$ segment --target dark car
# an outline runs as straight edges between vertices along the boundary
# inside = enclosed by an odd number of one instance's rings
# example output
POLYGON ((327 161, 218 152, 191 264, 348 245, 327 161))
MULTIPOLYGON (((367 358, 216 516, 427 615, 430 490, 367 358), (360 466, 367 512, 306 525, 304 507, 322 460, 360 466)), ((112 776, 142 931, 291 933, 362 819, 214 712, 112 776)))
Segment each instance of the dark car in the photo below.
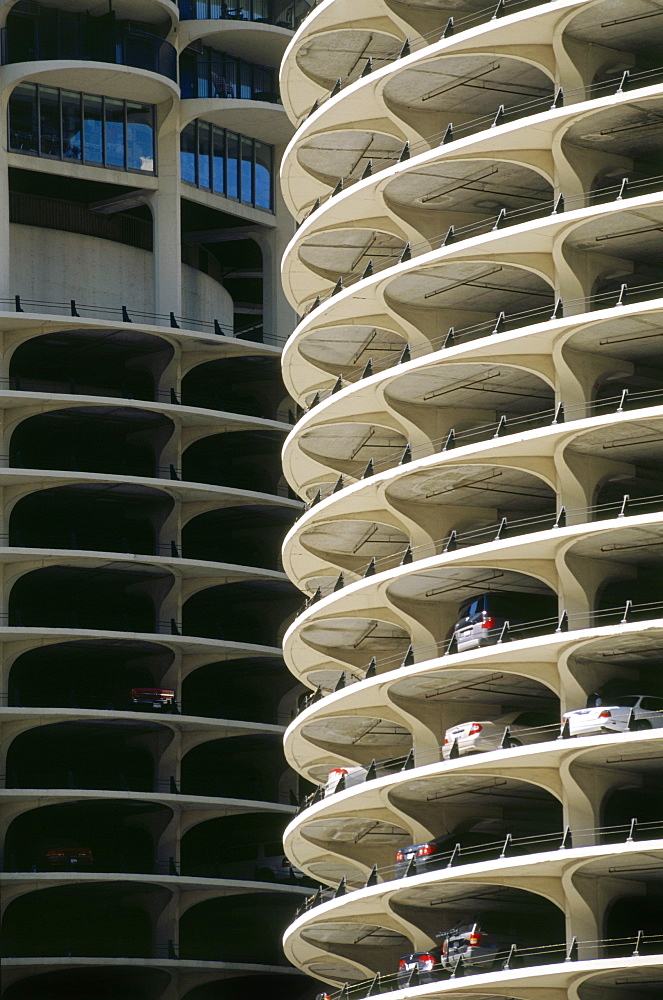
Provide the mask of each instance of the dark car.
POLYGON ((463 853, 463 860, 467 863, 482 861, 499 855, 503 844, 499 833, 492 831, 481 831, 472 830, 446 835, 417 844, 404 847, 397 851, 394 872, 396 878, 405 876, 413 857, 416 865, 413 874, 417 874, 444 867, 449 863, 457 843, 463 853))
POLYGON ((35 859, 35 870, 40 871, 54 872, 73 871, 93 871, 94 861, 93 851, 89 846, 76 843, 72 841, 54 841, 40 849, 35 859))
POLYGON ((418 980, 420 984, 425 984, 435 982, 444 975, 444 969, 442 965, 442 953, 440 947, 435 947, 427 951, 411 953, 400 958, 398 967, 397 980, 398 987, 404 987, 408 984, 415 968, 418 970, 418 980))
POLYGON ((131 706, 133 710, 142 711, 150 711, 168 713, 174 712, 175 708, 175 691, 171 689, 157 688, 135 688, 131 690, 131 706))
POLYGON ((518 921, 513 913, 495 912, 464 918, 454 927, 439 937, 443 938, 441 949, 443 967, 452 971, 461 959, 465 968, 473 968, 474 972, 487 971, 501 968, 508 957, 513 944, 520 950, 530 948, 543 943, 532 935, 533 928, 528 927, 527 918, 518 921))
POLYGON ((496 643, 500 637, 504 624, 508 621, 511 627, 525 623, 537 622, 544 619, 555 618, 557 614, 557 598, 540 595, 514 592, 491 593, 482 594, 465 602, 460 609, 458 620, 454 626, 453 633, 459 652, 477 648, 496 643))

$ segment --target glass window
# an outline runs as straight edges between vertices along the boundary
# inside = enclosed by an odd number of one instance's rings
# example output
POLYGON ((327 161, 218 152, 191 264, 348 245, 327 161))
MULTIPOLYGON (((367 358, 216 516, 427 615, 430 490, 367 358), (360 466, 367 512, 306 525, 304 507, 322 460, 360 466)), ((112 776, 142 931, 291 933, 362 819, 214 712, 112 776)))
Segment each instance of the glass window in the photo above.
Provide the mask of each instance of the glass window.
POLYGON ((225 194, 225 131, 214 126, 213 131, 213 190, 218 193, 225 194))
POLYGON ((108 166, 125 167, 125 109, 123 101, 105 99, 105 117, 106 129, 105 134, 106 154, 105 161, 108 166))
POLYGON ((253 141, 246 137, 241 137, 242 153, 241 184, 241 200, 252 205, 254 200, 253 177, 253 141))
POLYGON ((208 123, 200 122, 198 132, 198 151, 199 155, 198 178, 198 183, 200 187, 210 189, 210 130, 211 126, 208 123))
POLYGON ((154 142, 153 115, 151 106, 133 103, 127 103, 126 107, 127 123, 127 169, 154 172, 154 142))
POLYGON ((75 92, 61 91, 61 100, 62 142, 62 154, 66 159, 82 160, 82 95, 75 92))
POLYGON ((11 95, 9 105, 9 129, 10 133, 9 142, 11 149, 23 152, 37 153, 38 130, 37 113, 37 88, 35 84, 21 84, 15 88, 11 95))
POLYGON ((86 162, 100 164, 104 163, 103 134, 103 99, 100 97, 84 95, 84 157, 86 162))
POLYGON ((257 207, 273 210, 273 191, 272 187, 273 165, 273 155, 272 146, 256 141, 255 146, 255 203, 257 207))
POLYGON ((61 157, 60 141, 60 120, 59 93, 58 89, 46 87, 39 87, 39 94, 41 155, 61 157))
POLYGON ((196 169, 197 151, 197 134, 196 123, 194 122, 187 126, 181 133, 181 179, 193 184, 197 183, 196 169))
POLYGON ((239 158, 239 136, 228 131, 227 136, 227 195, 232 198, 239 198, 239 172, 238 168, 239 158))

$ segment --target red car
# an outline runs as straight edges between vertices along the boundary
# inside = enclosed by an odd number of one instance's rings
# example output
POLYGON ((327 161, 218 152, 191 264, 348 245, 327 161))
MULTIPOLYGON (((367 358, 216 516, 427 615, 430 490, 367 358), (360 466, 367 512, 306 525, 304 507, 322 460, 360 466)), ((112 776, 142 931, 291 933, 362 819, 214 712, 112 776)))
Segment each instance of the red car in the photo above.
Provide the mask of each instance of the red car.
POLYGON ((37 866, 38 870, 47 871, 89 871, 93 870, 94 861, 93 852, 90 847, 76 844, 72 842, 62 842, 52 844, 44 848, 39 856, 37 866))
POLYGON ((131 705, 134 710, 143 711, 148 711, 173 712, 175 707, 175 691, 171 689, 151 688, 135 688, 131 690, 131 705))

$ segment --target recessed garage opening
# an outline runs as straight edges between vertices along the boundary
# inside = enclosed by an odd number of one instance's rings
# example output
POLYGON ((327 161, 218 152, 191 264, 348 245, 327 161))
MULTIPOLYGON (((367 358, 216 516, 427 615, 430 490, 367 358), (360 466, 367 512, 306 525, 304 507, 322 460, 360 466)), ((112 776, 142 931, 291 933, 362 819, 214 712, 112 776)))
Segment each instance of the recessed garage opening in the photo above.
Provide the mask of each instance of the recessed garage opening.
POLYGON ((282 407, 285 391, 280 373, 280 366, 277 359, 253 356, 222 359, 197 366, 182 378, 181 400, 184 405, 209 408, 269 419, 287 419, 287 408, 283 412, 282 407))
POLYGON ((62 331, 35 338, 19 346, 12 356, 10 367, 10 384, 12 389, 31 392, 57 392, 120 397, 149 400, 155 400, 155 379, 165 368, 173 353, 173 347, 156 338, 134 331, 117 330, 110 332, 105 329, 100 331, 62 331))
POLYGON ((640 894, 623 897, 614 902, 607 912, 605 926, 605 937, 615 943, 605 946, 606 957, 631 956, 639 930, 646 936, 639 949, 642 955, 660 955, 663 950, 663 887, 658 881, 643 887, 640 894))
POLYGON ((32 706, 114 710, 124 711, 136 708, 131 696, 132 689, 139 687, 158 687, 173 658, 172 652, 146 643, 116 642, 99 643, 83 641, 39 647, 24 653, 14 662, 9 677, 8 702, 15 707, 28 707, 32 706))
POLYGON ((173 432, 172 422, 159 414, 153 414, 137 410, 82 407, 74 410, 66 410, 29 417, 19 425, 12 435, 10 446, 10 467, 22 468, 55 469, 148 477, 155 477, 161 451, 173 432))
POLYGON ((270 1000, 312 1000, 322 990, 328 989, 328 985, 298 974, 294 973, 276 976, 269 973, 265 976, 244 976, 235 979, 205 984, 195 988, 184 995, 183 1000, 244 1000, 251 996, 260 997, 268 993, 270 1000))
POLYGON ((51 567, 26 574, 12 588, 9 600, 9 624, 15 626, 38 626, 46 628, 78 628, 149 632, 154 632, 157 620, 155 602, 170 586, 171 576, 162 572, 113 570, 106 565, 101 571, 64 567, 51 567))
POLYGON ((142 802, 100 801, 47 806, 24 813, 13 821, 6 834, 4 867, 7 871, 52 873, 61 872, 167 872, 168 858, 157 858, 155 845, 157 837, 172 817, 171 811, 165 807, 142 802))
POLYGON ((183 630, 185 634, 277 647, 285 629, 285 623, 295 612, 301 602, 301 597, 291 583, 272 581, 257 581, 228 584, 207 589, 189 599, 184 606, 182 614, 183 630))
POLYGON ((101 969, 85 969, 50 972, 22 980, 8 987, 4 995, 5 1000, 91 1000, 116 1000, 121 997, 125 1000, 158 1000, 169 981, 168 973, 152 969, 133 969, 129 970, 105 968, 101 969))
POLYGON ((274 658, 249 658, 216 662, 200 667, 184 680, 182 688, 182 714, 207 717, 231 719, 284 725, 289 720, 279 715, 278 706, 281 699, 292 687, 292 676, 281 659, 274 658))
POLYGON ((181 840, 180 867, 182 875, 274 882, 282 884, 303 884, 300 879, 296 878, 289 863, 284 864, 285 858, 282 844, 283 832, 286 824, 282 817, 267 813, 255 813, 242 815, 229 816, 200 823, 185 833, 181 840))
POLYGON ((173 500, 148 489, 94 484, 41 491, 22 498, 12 509, 9 528, 9 545, 25 547, 40 547, 108 551, 154 555, 166 553, 159 550, 157 544, 158 530, 172 508, 173 500))
POLYGON ((605 843, 624 843, 629 837, 635 840, 658 840, 663 838, 663 798, 661 792, 663 785, 663 772, 643 774, 641 786, 637 787, 615 789, 607 795, 602 805, 601 816, 601 825, 604 830, 602 838, 605 843))
POLYGON ((286 768, 279 735, 241 736, 209 742, 190 750, 182 760, 181 777, 181 790, 183 794, 203 795, 276 802, 280 797, 279 787, 281 777, 286 768))
POLYGON ((205 483, 262 493, 287 495, 287 491, 280 489, 281 477, 280 454, 284 436, 276 431, 238 431, 209 436, 194 443, 187 448, 182 458, 182 475, 185 480, 205 483))
POLYGON ((180 958, 207 961, 220 961, 266 965, 287 965, 281 946, 282 936, 292 918, 293 898, 279 899, 269 895, 249 894, 204 902, 190 908, 181 918, 179 932, 180 958))
POLYGON ((125 725, 94 722, 76 722, 50 725, 21 734, 12 743, 7 754, 7 788, 44 788, 101 789, 135 791, 154 791, 154 755, 143 745, 151 727, 141 724, 131 728, 125 725))
MULTIPOLYGON (((81 886, 47 889, 30 893, 10 903, 5 913, 2 935, 4 955, 19 958, 37 956, 79 956, 139 958, 152 956, 152 922, 144 903, 145 890, 130 883, 124 885, 116 883, 112 886, 81 886)), ((157 901, 162 895, 164 904, 168 894, 163 890, 154 889, 149 892, 157 901)))
POLYGON ((295 518, 295 511, 274 506, 251 505, 239 507, 229 507, 199 515, 184 526, 182 533, 182 555, 186 558, 221 561, 233 564, 255 566, 274 570, 281 569, 280 547, 284 537, 295 518))

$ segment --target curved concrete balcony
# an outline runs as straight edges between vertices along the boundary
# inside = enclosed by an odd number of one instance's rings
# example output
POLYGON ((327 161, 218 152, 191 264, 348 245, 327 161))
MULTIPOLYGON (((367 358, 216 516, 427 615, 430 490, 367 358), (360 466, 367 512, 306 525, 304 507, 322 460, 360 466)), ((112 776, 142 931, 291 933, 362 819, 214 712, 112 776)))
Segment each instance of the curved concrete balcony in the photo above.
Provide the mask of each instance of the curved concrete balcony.
MULTIPOLYGON (((596 828, 598 819, 583 793, 582 772, 587 768, 606 768, 602 792, 618 787, 624 773, 640 776, 657 773, 661 736, 655 729, 642 732, 580 737, 568 740, 554 738, 534 744, 464 756, 456 760, 435 761, 417 766, 415 753, 413 765, 324 797, 303 810, 290 823, 285 834, 286 852, 299 867, 331 885, 344 878, 350 887, 362 887, 377 865, 377 876, 383 891, 423 884, 438 877, 436 871, 406 877, 394 869, 395 852, 403 845, 435 836, 455 819, 457 809, 474 810, 500 805, 514 811, 512 816, 505 815, 506 825, 514 831, 513 855, 525 852, 519 863, 531 864, 526 841, 546 852, 546 840, 555 842, 555 848, 576 842, 597 846, 603 834, 616 836, 621 850, 629 834, 630 824, 620 831, 596 828), (572 823, 570 837, 560 823, 560 803, 567 801, 579 820, 572 823), (530 832, 534 810, 539 810, 544 828, 530 832), (374 836, 364 839, 368 829, 374 829, 374 836), (518 841, 518 828, 526 830, 518 841), (410 877, 421 880, 410 884, 410 877)), ((442 877, 462 877, 465 865, 475 868, 471 850, 460 850, 442 877)), ((482 870, 495 876, 501 868, 501 857, 481 862, 482 870)), ((355 895, 348 891, 339 909, 355 895)))
POLYGON ((266 101, 234 98, 192 98, 181 101, 181 122, 183 126, 196 118, 200 118, 224 128, 249 134, 260 141, 277 145, 285 144, 292 135, 292 129, 282 105, 266 101))
POLYGON ((646 623, 622 621, 617 624, 580 622, 567 631, 551 630, 545 635, 514 637, 512 641, 463 652, 440 653, 435 644, 416 648, 410 663, 397 654, 383 660, 378 674, 344 664, 345 686, 338 688, 340 663, 333 664, 331 657, 305 678, 307 683, 318 683, 320 688, 285 732, 285 752, 290 764, 312 782, 325 783, 331 762, 340 767, 366 766, 379 757, 376 774, 400 768, 414 743, 416 759, 426 763, 442 759, 444 745, 431 729, 429 710, 434 707, 439 717, 439 729, 465 721, 478 700, 488 717, 505 704, 513 708, 562 701, 562 712, 584 706, 590 683, 586 664, 599 661, 614 672, 621 663, 654 665, 661 624, 652 611, 646 623))
MULTIPOLYGON (((175 27, 179 20, 179 12, 177 4, 172 0, 117 0, 113 8, 119 20, 132 20, 144 23, 168 25, 175 27)), ((4 25, 8 15, 16 5, 17 0, 2 0, 0 7, 0 24, 4 25)), ((90 10, 85 0, 67 0, 66 5, 67 11, 84 13, 90 10)))
MULTIPOLYGON (((505 903, 510 896, 517 907, 519 892, 553 901, 563 911, 569 911, 568 886, 588 881, 608 881, 616 867, 643 884, 650 877, 652 860, 659 858, 663 848, 659 830, 650 834, 642 831, 640 842, 626 841, 631 828, 618 831, 611 829, 604 832, 613 843, 601 844, 601 833, 592 831, 578 837, 580 843, 572 845, 572 837, 567 833, 568 844, 564 844, 564 833, 530 844, 524 856, 513 857, 507 846, 507 855, 501 858, 496 844, 495 861, 474 861, 471 856, 452 867, 369 886, 321 903, 305 912, 290 927, 285 939, 286 955, 302 969, 335 951, 334 944, 346 944, 344 957, 352 963, 347 974, 360 970, 371 975, 375 972, 362 962, 362 943, 352 946, 346 933, 351 928, 379 938, 381 930, 387 946, 381 971, 389 982, 389 952, 400 934, 406 952, 411 940, 429 936, 436 920, 442 921, 462 892, 464 901, 475 912, 481 912, 483 896, 497 891, 505 903)), ((489 963, 466 970, 466 975, 499 971, 504 958, 496 965, 489 963)), ((421 947, 435 947, 435 940, 430 938, 421 947)), ((445 976, 440 968, 440 979, 450 979, 450 972, 445 976)), ((555 961, 550 953, 543 961, 555 961)), ((528 964, 524 954, 519 964, 528 964)))
MULTIPOLYGON (((552 41, 565 21, 572 26, 569 41, 586 32, 571 18, 572 8, 587 7, 585 0, 569 0, 490 20, 486 26, 451 36, 351 84, 345 91, 335 88, 330 99, 308 117, 287 149, 284 165, 285 197, 291 211, 298 217, 331 190, 354 182, 366 173, 432 147, 519 119, 549 119, 554 127, 558 106, 594 103, 617 92, 625 71, 630 71, 624 85, 635 89, 656 84, 657 75, 636 69, 634 56, 646 35, 645 16, 639 26, 643 39, 612 40, 624 53, 623 61, 615 64, 614 73, 594 80, 565 61, 553 71, 552 41), (514 29, 518 32, 519 46, 513 47, 511 40, 514 29), (557 75, 558 94, 552 90, 552 76, 557 75), (478 51, 482 43, 490 50, 482 57, 478 51), (499 65, 493 54, 501 48, 499 65)), ((622 22, 614 18, 613 33, 622 22)), ((596 6, 588 8, 599 17, 596 6)))
MULTIPOLYGON (((181 53, 195 41, 203 41, 225 53, 257 63, 277 67, 280 63, 292 37, 292 30, 281 26, 252 20, 206 19, 181 20, 178 35, 178 48, 181 53)), ((166 4, 172 0, 163 0, 166 4)))
POLYGON ((146 334, 158 337, 168 344, 180 345, 183 351, 206 351, 211 347, 219 356, 264 353, 277 357, 280 353, 278 342, 262 343, 233 337, 231 326, 213 321, 205 322, 190 318, 171 317, 159 314, 128 312, 119 304, 116 309, 103 306, 83 305, 74 301, 70 303, 28 300, 17 296, 11 299, 0 299, 0 314, 4 327, 17 343, 53 332, 84 332, 88 330, 122 330, 123 334, 146 334))
POLYGON ((89 985, 89 979, 83 977, 86 970, 103 972, 105 980, 121 991, 126 990, 137 973, 148 987, 155 990, 163 990, 164 985, 187 991, 208 984, 244 977, 264 977, 267 985, 271 979, 288 978, 301 986, 302 973, 289 966, 227 961, 212 961, 171 958, 164 949, 164 954, 141 958, 80 957, 4 958, 4 982, 8 987, 26 980, 33 981, 38 988, 42 981, 51 985, 53 975, 57 975, 56 985, 66 972, 82 978, 82 983, 74 980, 75 985, 85 987, 89 985))
MULTIPOLYGON (((444 648, 462 602, 487 589, 510 593, 556 595, 569 614, 590 616, 586 605, 574 604, 584 590, 569 567, 596 559, 597 588, 608 581, 618 566, 628 576, 628 566, 644 569, 648 562, 647 551, 659 544, 660 513, 630 518, 628 527, 616 519, 561 528, 443 553, 367 577, 309 605, 284 636, 284 654, 291 671, 300 677, 320 664, 320 653, 356 668, 373 654, 380 660, 389 647, 404 654, 410 643, 430 646, 437 640, 444 648)), ((618 621, 624 613, 626 598, 621 607, 596 608, 597 619, 610 611, 618 621)), ((553 631, 558 618, 549 617, 539 631, 553 631)))
MULTIPOLYGON (((546 514, 546 493, 551 488, 563 506, 594 506, 585 499, 571 504, 561 487, 558 475, 540 464, 545 458, 566 462, 569 454, 579 451, 588 456, 625 460, 628 454, 638 462, 638 448, 654 447, 655 436, 638 420, 659 419, 659 391, 630 399, 620 391, 612 398, 574 407, 553 407, 510 420, 496 415, 493 421, 457 433, 451 423, 440 437, 412 449, 403 434, 387 424, 336 422, 321 425, 293 454, 295 437, 289 437, 284 456, 286 473, 302 494, 314 495, 314 502, 285 539, 284 565, 301 583, 316 557, 330 562, 324 538, 315 539, 315 533, 328 531, 324 523, 344 517, 367 522, 366 531, 373 525, 364 511, 375 510, 376 502, 388 508, 389 515, 385 522, 396 531, 382 540, 388 544, 365 556, 354 551, 351 527, 337 534, 330 551, 337 553, 330 561, 355 576, 364 571, 372 555, 405 554, 403 534, 410 537, 409 543, 442 542, 451 530, 480 527, 482 501, 472 500, 473 478, 490 492, 491 464, 499 461, 521 470, 509 484, 523 500, 523 518, 533 510, 525 495, 541 500, 536 513, 546 514), (464 499, 475 507, 477 522, 472 525, 469 511, 463 518, 458 508, 444 527, 437 519, 435 536, 423 523, 439 502, 455 504, 458 497, 442 496, 457 487, 470 489, 464 499), (427 504, 429 510, 398 510, 405 503, 427 504), (293 554, 304 557, 302 567, 292 566, 293 554), (377 446, 390 456, 376 461, 377 446)), ((508 516, 508 498, 503 516, 508 516)))
POLYGON ((179 89, 176 82, 161 74, 130 66, 80 60, 61 59, 13 63, 3 66, 0 72, 0 84, 7 95, 20 83, 32 82, 54 87, 69 88, 79 91, 102 93, 107 97, 128 100, 134 99, 138 88, 142 100, 152 104, 159 104, 179 96, 179 89))

